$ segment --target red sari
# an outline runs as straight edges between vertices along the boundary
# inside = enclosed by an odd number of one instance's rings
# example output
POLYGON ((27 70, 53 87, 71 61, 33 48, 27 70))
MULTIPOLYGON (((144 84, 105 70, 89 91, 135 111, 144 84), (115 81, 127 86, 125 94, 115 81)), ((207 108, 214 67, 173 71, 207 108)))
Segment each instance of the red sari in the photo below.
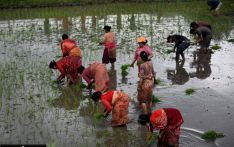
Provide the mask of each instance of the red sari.
POLYGON ((123 125, 128 123, 128 110, 129 100, 129 96, 123 92, 117 91, 112 90, 105 93, 101 96, 101 100, 102 104, 106 107, 107 111, 110 112, 112 111, 112 126, 118 126, 123 125))
POLYGON ((162 147, 173 146, 177 146, 179 145, 180 129, 180 128, 184 121, 180 111, 174 108, 163 108, 164 112, 163 110, 164 115, 159 115, 158 111, 159 109, 152 112, 150 119, 152 126, 157 129, 158 126, 160 129, 158 144, 158 146, 162 147))
POLYGON ((80 66, 82 63, 81 59, 80 57, 70 56, 66 56, 68 57, 63 57, 63 58, 56 62, 56 67, 60 72, 61 73, 59 77, 61 79, 65 78, 65 76, 67 76, 73 84, 74 83, 78 80, 78 73, 77 71, 80 66))
POLYGON ((77 56, 82 57, 80 48, 78 47, 77 46, 74 40, 70 39, 65 39, 61 44, 61 48, 63 56, 63 57, 68 56, 77 56))
POLYGON ((83 71, 82 76, 87 83, 90 84, 92 81, 93 78, 95 81, 95 91, 99 91, 104 92, 108 90, 109 88, 109 76, 106 68, 105 65, 98 62, 96 62, 92 64, 87 68, 83 70, 85 71, 83 71))

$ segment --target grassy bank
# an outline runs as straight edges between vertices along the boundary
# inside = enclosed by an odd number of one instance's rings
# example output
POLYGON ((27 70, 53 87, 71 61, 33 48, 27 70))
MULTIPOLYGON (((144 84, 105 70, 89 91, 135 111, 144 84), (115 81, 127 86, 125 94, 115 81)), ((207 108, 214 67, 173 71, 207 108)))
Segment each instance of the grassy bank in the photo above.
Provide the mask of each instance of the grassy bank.
POLYGON ((193 1, 191 0, 0 0, 0 8, 24 8, 43 7, 50 7, 67 6, 71 6, 86 5, 99 4, 103 4, 123 2, 137 2, 135 3, 144 2, 165 2, 174 1, 172 2, 179 1, 193 1))

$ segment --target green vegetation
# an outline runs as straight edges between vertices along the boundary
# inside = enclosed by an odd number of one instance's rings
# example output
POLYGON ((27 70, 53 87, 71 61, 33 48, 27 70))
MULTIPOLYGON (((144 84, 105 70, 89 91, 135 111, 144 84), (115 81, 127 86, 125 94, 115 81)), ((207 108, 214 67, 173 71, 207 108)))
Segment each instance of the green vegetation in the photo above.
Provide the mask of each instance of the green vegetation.
POLYGON ((211 47, 211 48, 215 50, 217 50, 222 49, 220 48, 222 47, 217 44, 216 44, 211 47))
POLYGON ((167 49, 163 51, 165 52, 163 53, 168 54, 173 53, 173 50, 171 49, 167 49))
POLYGON ((213 130, 210 130, 202 134, 201 138, 207 141, 214 141, 218 138, 220 138, 224 137, 224 134, 222 133, 217 133, 217 132, 213 130))
POLYGON ((230 38, 232 39, 229 39, 226 41, 234 43, 234 38, 230 38))
POLYGON ((154 82, 154 84, 161 86, 165 86, 164 82, 159 78, 157 78, 154 82))
POLYGON ((99 120, 98 121, 104 118, 104 117, 103 113, 95 113, 94 116, 95 120, 99 120))
POLYGON ((122 65, 121 68, 121 75, 124 77, 128 75, 129 74, 128 70, 130 66, 129 64, 124 64, 126 65, 122 65))
POLYGON ((186 95, 191 95, 196 91, 192 88, 187 89, 185 91, 186 95))
POLYGON ((157 103, 161 102, 160 98, 154 95, 153 94, 151 98, 153 103, 157 103))
POLYGON ((81 89, 84 89, 88 87, 83 83, 81 83, 77 86, 81 89))
POLYGON ((151 134, 148 140, 147 141, 147 146, 149 146, 157 142, 158 138, 158 134, 154 133, 151 133, 151 134))

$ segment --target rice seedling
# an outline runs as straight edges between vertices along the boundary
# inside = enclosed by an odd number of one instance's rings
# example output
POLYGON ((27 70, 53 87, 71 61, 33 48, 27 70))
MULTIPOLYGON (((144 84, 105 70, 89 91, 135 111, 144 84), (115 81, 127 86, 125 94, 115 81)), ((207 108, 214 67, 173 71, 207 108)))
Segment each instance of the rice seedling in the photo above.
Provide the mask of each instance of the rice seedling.
POLYGON ((173 53, 173 50, 171 49, 167 49, 162 51, 166 54, 168 54, 173 53))
POLYGON ((160 98, 154 95, 152 95, 151 99, 153 103, 157 103, 161 102, 160 98))
POLYGON ((124 77, 128 75, 129 74, 128 70, 130 66, 129 64, 125 64, 121 66, 121 75, 124 77))
POLYGON ((232 39, 228 39, 227 41, 233 43, 234 43, 234 38, 230 38, 232 39))
POLYGON ((55 141, 53 142, 48 144, 48 147, 56 147, 57 142, 55 141))
POLYGON ((158 138, 158 134, 154 133, 151 133, 151 134, 148 140, 147 141, 147 146, 149 146, 157 142, 158 138))
POLYGON ((192 88, 187 89, 185 91, 186 95, 191 95, 196 91, 192 88))
POLYGON ((223 138, 224 136, 224 134, 223 133, 219 133, 213 130, 208 130, 210 131, 204 132, 201 136, 201 138, 207 141, 214 141, 218 138, 223 138))
POLYGON ((77 86, 81 89, 84 89, 88 87, 83 83, 81 83, 77 86))
POLYGON ((157 78, 154 82, 155 86, 156 85, 164 86, 165 85, 164 82, 165 81, 163 81, 159 78, 157 78))
POLYGON ((99 121, 104 118, 104 117, 103 113, 98 113, 100 112, 94 114, 94 116, 95 120, 99 121))
POLYGON ((60 58, 62 58, 62 56, 61 55, 57 55, 54 57, 56 61, 57 60, 60 58))
POLYGON ((217 44, 216 44, 211 47, 211 48, 215 50, 217 50, 222 49, 220 48, 222 47, 217 44))

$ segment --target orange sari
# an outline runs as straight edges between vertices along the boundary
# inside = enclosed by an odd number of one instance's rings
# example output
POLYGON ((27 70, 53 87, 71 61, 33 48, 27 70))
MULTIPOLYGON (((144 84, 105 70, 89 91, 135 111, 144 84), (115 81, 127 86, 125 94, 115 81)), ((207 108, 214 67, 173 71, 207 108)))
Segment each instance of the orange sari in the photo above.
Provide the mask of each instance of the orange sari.
POLYGON ((115 99, 112 110, 112 126, 116 126, 123 125, 128 123, 128 110, 129 100, 129 96, 123 92, 117 91, 115 91, 116 96, 115 99))

